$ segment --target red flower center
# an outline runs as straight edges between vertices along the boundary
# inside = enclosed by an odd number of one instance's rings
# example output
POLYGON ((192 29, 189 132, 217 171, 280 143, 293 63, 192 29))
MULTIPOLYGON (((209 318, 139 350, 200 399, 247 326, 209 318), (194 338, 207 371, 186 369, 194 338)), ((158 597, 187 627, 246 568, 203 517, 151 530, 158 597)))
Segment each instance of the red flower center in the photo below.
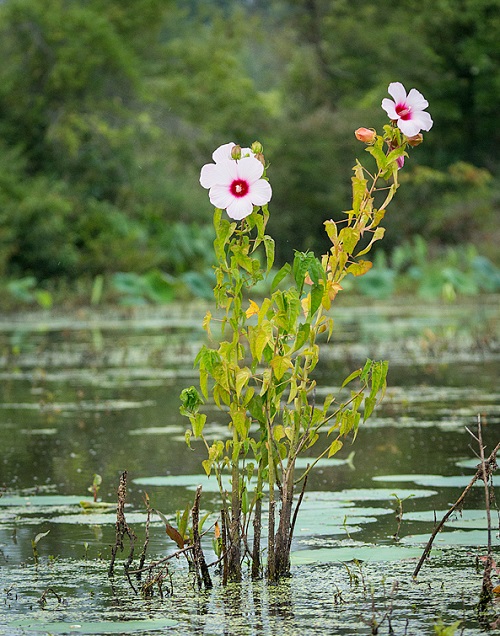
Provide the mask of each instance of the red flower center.
POLYGON ((401 103, 396 105, 395 109, 397 113, 402 120, 406 120, 411 119, 411 109, 408 105, 404 103, 401 103))
POLYGON ((249 185, 247 181, 240 179, 236 179, 231 183, 230 187, 230 191, 232 195, 238 198, 243 197, 248 193, 249 189, 249 185))

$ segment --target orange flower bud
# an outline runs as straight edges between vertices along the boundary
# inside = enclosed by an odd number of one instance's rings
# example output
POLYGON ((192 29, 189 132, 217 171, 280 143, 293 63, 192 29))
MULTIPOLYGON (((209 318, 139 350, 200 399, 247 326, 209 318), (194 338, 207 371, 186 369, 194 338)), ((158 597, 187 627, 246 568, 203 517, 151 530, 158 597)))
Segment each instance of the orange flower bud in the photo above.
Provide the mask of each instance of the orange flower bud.
POLYGON ((362 127, 355 130, 355 135, 358 140, 368 144, 374 142, 376 137, 376 131, 373 129, 369 129, 362 127))

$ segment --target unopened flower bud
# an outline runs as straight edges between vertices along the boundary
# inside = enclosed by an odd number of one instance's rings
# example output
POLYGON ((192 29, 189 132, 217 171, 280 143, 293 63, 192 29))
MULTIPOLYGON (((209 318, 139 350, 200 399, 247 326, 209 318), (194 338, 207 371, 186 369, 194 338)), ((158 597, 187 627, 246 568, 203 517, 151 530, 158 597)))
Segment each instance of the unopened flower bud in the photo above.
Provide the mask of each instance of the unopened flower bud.
POLYGON ((255 155, 262 154, 263 152, 263 147, 261 143, 257 141, 254 141, 251 146, 251 150, 255 155))
POLYGON ((231 151, 231 155, 232 159, 239 160, 241 157, 242 150, 241 147, 242 146, 236 145, 232 147, 231 151))
POLYGON ((255 158, 259 160, 264 166, 265 168, 265 159, 263 154, 261 153, 257 153, 253 156, 255 156, 255 158))
POLYGON ((420 145, 423 141, 423 136, 420 132, 416 135, 408 138, 408 144, 412 147, 414 147, 420 145))
POLYGON ((374 142, 377 135, 376 131, 373 129, 369 129, 362 127, 355 130, 355 135, 358 140, 368 144, 374 142))

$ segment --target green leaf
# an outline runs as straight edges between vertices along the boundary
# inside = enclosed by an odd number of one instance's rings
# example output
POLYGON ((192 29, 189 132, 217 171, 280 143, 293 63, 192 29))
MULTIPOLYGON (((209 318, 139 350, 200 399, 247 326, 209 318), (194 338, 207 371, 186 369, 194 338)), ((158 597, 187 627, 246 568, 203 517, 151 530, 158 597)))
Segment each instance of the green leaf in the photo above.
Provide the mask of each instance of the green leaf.
POLYGON ((246 412, 243 410, 238 410, 231 413, 232 422, 240 438, 242 439, 246 438, 248 434, 249 424, 250 424, 249 420, 246 416, 246 412))
POLYGON ((339 241, 343 244, 345 252, 349 254, 353 252, 355 247, 359 241, 360 237, 359 231, 355 230, 350 227, 345 227, 340 231, 339 236, 339 241))
POLYGON ((241 394, 243 387, 247 384, 249 379, 252 375, 250 370, 247 366, 243 368, 238 370, 236 374, 236 378, 235 387, 237 397, 239 398, 241 394))
POLYGON ((334 455, 343 447, 343 443, 338 439, 335 439, 330 445, 328 453, 328 458, 332 457, 334 455))
POLYGON ((369 252, 374 242, 378 240, 382 239, 385 233, 385 228, 379 227, 377 227, 369 244, 363 250, 356 254, 356 258, 365 254, 369 252))
POLYGON ((334 220, 329 220, 324 222, 325 230, 332 243, 336 242, 338 235, 337 225, 334 220))
POLYGON ((272 324, 266 320, 260 325, 248 327, 248 339, 251 353, 254 360, 260 363, 263 352, 266 346, 272 339, 272 324))
POLYGON ((271 291, 274 291, 282 280, 291 273, 291 267, 289 263, 285 263, 281 269, 277 273, 274 277, 271 286, 271 291))
POLYGON ((186 415, 192 415, 197 413, 199 406, 203 404, 203 400, 202 400, 196 387, 192 386, 183 390, 180 395, 180 399, 182 404, 180 408, 181 414, 186 415))
POLYGON ((356 215, 359 214, 363 200, 367 191, 367 180, 355 176, 351 178, 352 182, 353 198, 353 211, 356 215))
POLYGON ((375 144, 367 147, 366 151, 372 155, 375 159, 379 170, 385 170, 388 164, 386 156, 383 149, 383 145, 384 141, 382 137, 377 137, 375 144))
POLYGON ((363 421, 365 421, 369 418, 373 411, 376 404, 376 398, 374 397, 367 397, 365 400, 364 408, 363 421))
POLYGON ((310 332, 310 323, 304 323, 299 325, 295 342, 293 348, 294 352, 298 350, 305 344, 308 339, 310 332))
POLYGON ((264 246, 266 254, 266 272, 270 271, 274 263, 275 251, 275 242, 271 237, 266 235, 264 238, 264 246))
POLYGON ((293 367, 290 357, 286 356, 275 355, 271 360, 270 365, 273 369, 274 375, 278 381, 282 379, 287 370, 293 367))
POLYGON ((360 378, 362 382, 366 382, 369 373, 373 363, 371 359, 368 358, 361 372, 360 377, 360 378))
POLYGON ((263 401, 261 396, 255 393, 248 404, 248 409, 253 419, 254 419, 263 424, 266 422, 266 417, 265 417, 263 401))
POLYGON ((345 270, 355 276, 361 276, 367 273, 372 267, 372 262, 363 260, 359 260, 361 261, 352 264, 345 270))
POLYGON ((196 413, 195 415, 190 417, 192 427, 194 436, 197 438, 201 436, 206 422, 206 418, 207 418, 206 414, 196 413))
POLYGON ((343 388, 353 380, 361 375, 362 371, 361 369, 357 369, 348 376, 344 381, 341 386, 341 388, 343 388))
POLYGON ((311 303, 309 316, 312 317, 317 311, 321 305, 325 289, 323 285, 314 285, 311 291, 311 303))

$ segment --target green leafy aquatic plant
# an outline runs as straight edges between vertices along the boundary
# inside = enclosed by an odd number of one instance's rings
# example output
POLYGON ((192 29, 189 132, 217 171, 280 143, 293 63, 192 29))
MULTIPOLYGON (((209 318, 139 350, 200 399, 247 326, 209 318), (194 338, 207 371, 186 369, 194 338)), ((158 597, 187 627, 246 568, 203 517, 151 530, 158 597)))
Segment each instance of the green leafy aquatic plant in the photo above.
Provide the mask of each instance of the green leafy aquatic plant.
POLYGON ((256 285, 268 275, 274 263, 274 241, 266 232, 272 190, 267 178, 267 164, 259 141, 247 149, 228 142, 213 153, 214 163, 203 166, 199 183, 208 189, 210 200, 214 204, 216 301, 218 314, 207 313, 202 324, 213 346, 203 345, 197 356, 201 394, 194 385, 181 393, 181 413, 189 418, 191 425, 185 439, 200 438, 206 446, 207 458, 202 462, 207 476, 214 472, 221 495, 221 550, 224 582, 241 580, 243 559, 250 558, 252 577, 261 576, 263 517, 267 507, 267 577, 271 582, 290 575, 290 551, 296 518, 309 473, 319 458, 335 456, 347 438, 355 439, 361 422, 367 420, 386 387, 387 362, 368 360, 364 366, 352 372, 342 384, 340 398, 330 394, 320 402, 316 401, 314 372, 319 360, 321 338, 332 336, 333 320, 328 313, 346 275, 363 276, 373 265, 364 258, 385 233, 380 224, 398 187, 398 170, 402 167, 408 146, 420 143, 422 137, 414 127, 428 129, 433 123, 423 109, 428 103, 414 90, 402 98, 403 88, 400 84, 389 87, 402 101, 391 108, 384 99, 384 108, 397 113, 382 135, 365 128, 356 130, 356 137, 365 143, 377 167, 368 170, 357 160, 352 179, 352 205, 341 221, 326 220, 324 226, 332 246, 319 260, 312 252, 296 253, 292 264, 285 264, 273 277, 270 295, 257 303, 251 296, 256 285), (203 430, 208 416, 199 409, 209 398, 227 414, 230 440, 208 440, 203 430), (305 469, 298 470, 297 459, 315 454, 305 469), (411 119, 412 139, 403 133, 411 119), (285 287, 283 283, 291 275, 293 283, 285 287), (297 488, 302 492, 294 506, 297 488), (220 334, 215 332, 214 324, 220 325, 220 334), (426 124, 419 126, 420 117, 426 124))

